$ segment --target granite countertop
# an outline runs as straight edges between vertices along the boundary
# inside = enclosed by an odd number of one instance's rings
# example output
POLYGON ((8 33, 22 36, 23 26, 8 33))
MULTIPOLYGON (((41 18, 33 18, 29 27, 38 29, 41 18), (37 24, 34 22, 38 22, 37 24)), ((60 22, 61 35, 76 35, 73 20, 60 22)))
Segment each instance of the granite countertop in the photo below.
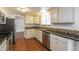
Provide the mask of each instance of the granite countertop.
POLYGON ((4 38, 8 38, 8 37, 11 33, 12 32, 7 32, 9 33, 0 34, 0 46, 4 40, 6 39, 4 38))
POLYGON ((65 38, 71 39, 77 41, 79 41, 79 31, 74 30, 70 30, 64 29, 54 28, 42 27, 36 27, 30 26, 32 27, 26 27, 26 29, 37 29, 43 31, 44 31, 50 34, 54 34, 65 38))

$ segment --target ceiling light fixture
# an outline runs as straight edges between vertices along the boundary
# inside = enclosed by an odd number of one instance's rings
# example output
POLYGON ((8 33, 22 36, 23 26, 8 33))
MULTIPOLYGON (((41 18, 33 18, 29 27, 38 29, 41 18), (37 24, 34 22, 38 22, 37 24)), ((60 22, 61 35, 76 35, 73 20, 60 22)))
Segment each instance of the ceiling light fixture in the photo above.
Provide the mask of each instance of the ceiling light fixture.
POLYGON ((18 10, 22 12, 30 11, 30 9, 24 7, 24 8, 19 7, 18 10))

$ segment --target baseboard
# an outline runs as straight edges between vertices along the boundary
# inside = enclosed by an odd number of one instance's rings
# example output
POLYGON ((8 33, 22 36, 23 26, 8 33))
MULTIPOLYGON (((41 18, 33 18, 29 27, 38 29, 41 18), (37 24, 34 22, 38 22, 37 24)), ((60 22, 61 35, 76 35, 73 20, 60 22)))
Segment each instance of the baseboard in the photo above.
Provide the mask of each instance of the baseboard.
POLYGON ((19 31, 21 32, 14 32, 17 33, 24 33, 24 31, 19 31))

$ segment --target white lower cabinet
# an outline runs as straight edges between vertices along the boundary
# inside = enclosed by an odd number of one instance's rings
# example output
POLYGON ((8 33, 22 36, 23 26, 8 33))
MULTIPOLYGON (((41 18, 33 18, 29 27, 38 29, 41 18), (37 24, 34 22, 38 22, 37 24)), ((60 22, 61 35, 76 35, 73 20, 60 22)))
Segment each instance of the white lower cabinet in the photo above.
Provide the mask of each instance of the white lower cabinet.
POLYGON ((0 46, 0 52, 1 50, 1 44, 0 46))
POLYGON ((75 51, 79 51, 79 41, 75 41, 74 44, 75 47, 74 48, 75 51))
POLYGON ((50 35, 50 49, 54 51, 67 51, 68 47, 68 42, 66 38, 64 38, 51 34, 50 35))
POLYGON ((39 29, 34 29, 34 36, 36 39, 42 43, 42 31, 38 30, 39 29))
POLYGON ((35 33, 34 29, 26 29, 24 33, 24 36, 26 39, 35 37, 35 33))
POLYGON ((39 37, 39 30, 35 29, 33 30, 34 32, 34 36, 37 40, 39 37))
POLYGON ((24 33, 24 37, 27 39, 35 37, 37 39, 42 43, 42 31, 41 31, 37 29, 26 29, 24 33))
POLYGON ((38 30, 39 32, 38 37, 39 35, 38 39, 42 44, 42 31, 38 30))
POLYGON ((6 51, 7 50, 6 41, 7 43, 7 39, 6 37, 0 46, 0 51, 6 51))

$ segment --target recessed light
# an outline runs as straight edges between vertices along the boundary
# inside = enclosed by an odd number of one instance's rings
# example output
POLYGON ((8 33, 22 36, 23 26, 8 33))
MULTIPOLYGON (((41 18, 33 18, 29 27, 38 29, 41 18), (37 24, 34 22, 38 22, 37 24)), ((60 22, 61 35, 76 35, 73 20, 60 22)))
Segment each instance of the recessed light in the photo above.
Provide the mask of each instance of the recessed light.
POLYGON ((16 8, 20 11, 22 9, 20 8, 16 8))
POLYGON ((18 10, 22 12, 30 11, 30 9, 26 8, 20 8, 19 6, 18 10))
POLYGON ((26 12, 26 10, 25 9, 21 9, 22 12, 26 12))

